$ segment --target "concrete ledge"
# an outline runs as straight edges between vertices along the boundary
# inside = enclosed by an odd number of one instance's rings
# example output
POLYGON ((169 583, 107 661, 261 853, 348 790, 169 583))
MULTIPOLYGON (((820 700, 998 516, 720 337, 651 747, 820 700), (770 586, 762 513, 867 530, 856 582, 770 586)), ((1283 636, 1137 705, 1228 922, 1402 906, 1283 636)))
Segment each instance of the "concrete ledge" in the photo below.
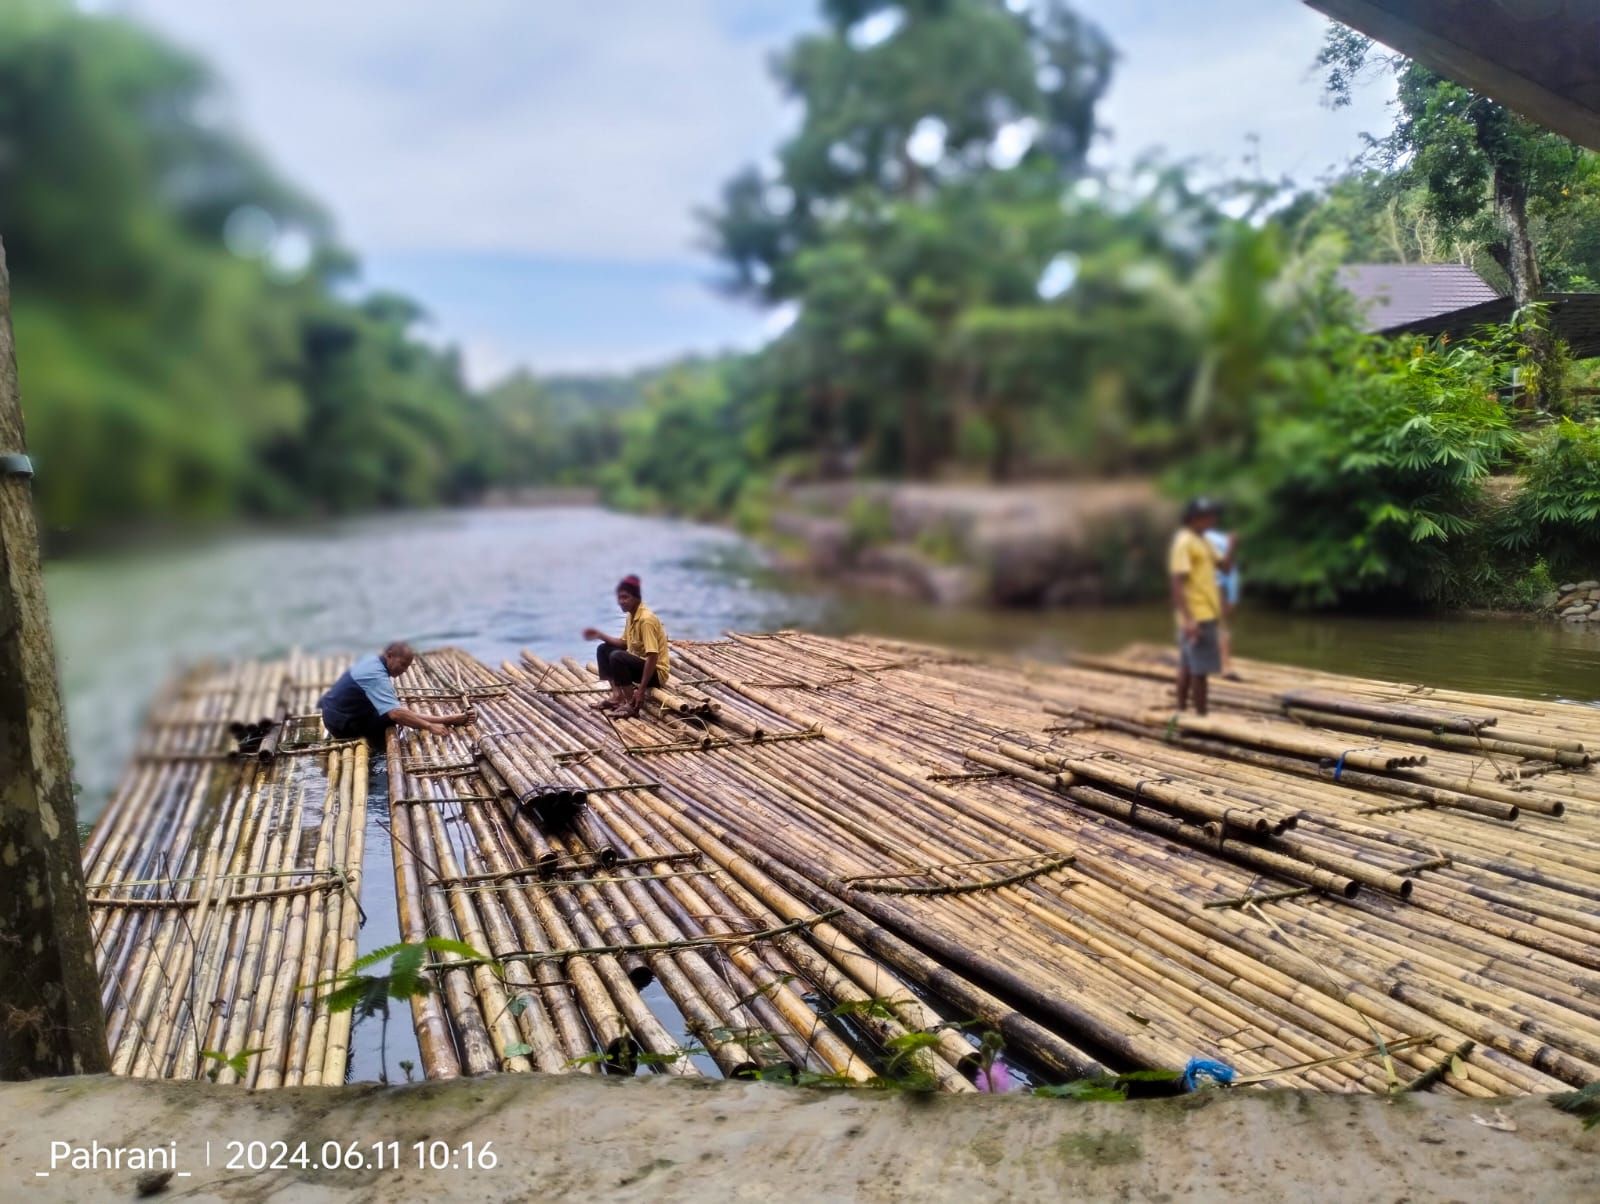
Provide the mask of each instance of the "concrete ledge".
POLYGON ((0 1085, 0 1199, 84 1201, 135 1199, 139 1170, 50 1170, 51 1141, 129 1148, 178 1146, 178 1170, 156 1199, 249 1201, 426 1200, 794 1200, 1089 1199, 1277 1201, 1572 1200, 1600 1198, 1600 1135, 1534 1097, 1495 1106, 1428 1095, 1398 1098, 1245 1091, 1123 1104, 1086 1104, 1022 1097, 913 1097, 817 1091, 744 1083, 508 1075, 407 1087, 306 1088, 254 1093, 216 1085, 87 1078, 0 1085), (324 1142, 357 1143, 370 1158, 376 1143, 398 1142, 401 1170, 224 1169, 229 1141, 307 1143, 314 1164, 324 1142), (413 1141, 460 1144, 492 1142, 495 1169, 418 1171, 413 1141), (1514 1132, 1479 1125, 1472 1115, 1514 1127, 1514 1132))

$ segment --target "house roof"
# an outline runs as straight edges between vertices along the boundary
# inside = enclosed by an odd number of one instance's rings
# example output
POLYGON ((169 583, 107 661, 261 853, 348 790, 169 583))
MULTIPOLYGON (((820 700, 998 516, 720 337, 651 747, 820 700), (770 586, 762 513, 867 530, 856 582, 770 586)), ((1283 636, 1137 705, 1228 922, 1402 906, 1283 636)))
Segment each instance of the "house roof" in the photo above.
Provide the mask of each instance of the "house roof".
POLYGON ((1600 6, 1592 0, 1305 0, 1308 4, 1425 64, 1441 74, 1496 99, 1525 116, 1590 148, 1600 148, 1600 6))
MULTIPOLYGON (((1548 306, 1549 329, 1567 345, 1570 353, 1576 359, 1600 358, 1600 293, 1541 294, 1540 303, 1548 306)), ((1445 333, 1458 337, 1483 326, 1506 323, 1515 315, 1515 302, 1510 297, 1498 297, 1481 304, 1388 327, 1383 333, 1393 335, 1410 334, 1433 335, 1445 333)))
MULTIPOLYGON (((1338 268, 1338 282, 1354 296, 1363 313, 1365 330, 1388 335, 1416 334, 1429 336, 1447 333, 1458 338, 1482 326, 1507 323, 1515 315, 1515 300, 1501 295, 1468 266, 1453 264, 1416 265, 1357 264, 1338 268)), ((1549 308, 1550 329, 1567 344, 1575 359, 1600 357, 1600 293, 1549 293, 1538 299, 1549 308)))
POLYGON ((1338 269, 1339 283, 1355 297, 1369 331, 1382 332, 1498 300, 1501 295, 1470 267, 1458 264, 1353 264, 1338 269))

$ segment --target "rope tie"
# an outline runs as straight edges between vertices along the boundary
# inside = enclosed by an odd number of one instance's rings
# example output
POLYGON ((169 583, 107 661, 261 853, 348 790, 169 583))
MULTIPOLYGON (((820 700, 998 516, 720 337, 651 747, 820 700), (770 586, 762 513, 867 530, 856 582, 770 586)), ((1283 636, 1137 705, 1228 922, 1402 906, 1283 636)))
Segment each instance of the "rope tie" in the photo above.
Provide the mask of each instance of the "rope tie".
POLYGON ((1368 745, 1349 748, 1340 753, 1333 768, 1333 779, 1336 783, 1341 780, 1347 756, 1351 753, 1376 750, 1382 746, 1374 743, 1368 745))
POLYGON ((1221 1061, 1197 1057, 1192 1057, 1185 1065, 1181 1081, 1186 1090, 1192 1092, 1205 1087, 1232 1085, 1237 1073, 1231 1065, 1221 1061))
POLYGON ((910 871, 859 875, 834 880, 839 887, 859 892, 897 895, 944 896, 974 893, 1023 883, 1065 867, 1075 861, 1075 855, 1038 854, 1026 857, 1002 858, 924 866, 910 871), (904 885, 899 880, 917 877, 930 877, 938 872, 989 866, 1020 865, 1024 867, 1014 873, 974 881, 925 885, 904 885))

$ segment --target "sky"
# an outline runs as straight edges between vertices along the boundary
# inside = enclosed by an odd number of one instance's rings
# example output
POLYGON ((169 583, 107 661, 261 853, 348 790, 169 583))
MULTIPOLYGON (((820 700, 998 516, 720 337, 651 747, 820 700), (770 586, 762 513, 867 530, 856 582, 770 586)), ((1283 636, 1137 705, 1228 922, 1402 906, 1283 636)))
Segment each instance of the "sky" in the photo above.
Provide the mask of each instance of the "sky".
MULTIPOLYGON (((430 337, 459 345, 473 383, 485 384, 521 366, 540 372, 632 369, 686 352, 757 346, 781 326, 782 317, 720 295, 693 216, 741 166, 767 157, 798 118, 770 80, 770 56, 817 20, 811 0, 233 0, 84 0, 84 6, 130 13, 208 60, 227 88, 224 118, 239 127, 289 179, 323 204, 364 265, 366 284, 408 292, 431 313, 430 337)), ((1385 127, 1384 93, 1374 85, 1349 110, 1329 111, 1311 65, 1326 21, 1295 0, 1079 0, 1078 9, 1102 24, 1121 57, 1100 121, 1109 130, 1097 160, 1120 166, 1157 147, 1219 173, 1239 170, 1255 134, 1263 173, 1311 183, 1359 150, 1359 133, 1385 127)))

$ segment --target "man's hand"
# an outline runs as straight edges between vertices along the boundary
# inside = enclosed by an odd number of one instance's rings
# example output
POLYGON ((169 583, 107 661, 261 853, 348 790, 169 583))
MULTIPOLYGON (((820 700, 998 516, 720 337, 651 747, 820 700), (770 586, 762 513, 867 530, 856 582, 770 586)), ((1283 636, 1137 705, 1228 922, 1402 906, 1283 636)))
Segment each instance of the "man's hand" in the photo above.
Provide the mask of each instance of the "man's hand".
POLYGON ((1198 624, 1192 617, 1185 615, 1180 619, 1180 630, 1185 641, 1192 643, 1198 636, 1198 624))
POLYGON ((583 629, 582 638, 586 640, 602 640, 605 638, 604 633, 592 627, 583 629))

